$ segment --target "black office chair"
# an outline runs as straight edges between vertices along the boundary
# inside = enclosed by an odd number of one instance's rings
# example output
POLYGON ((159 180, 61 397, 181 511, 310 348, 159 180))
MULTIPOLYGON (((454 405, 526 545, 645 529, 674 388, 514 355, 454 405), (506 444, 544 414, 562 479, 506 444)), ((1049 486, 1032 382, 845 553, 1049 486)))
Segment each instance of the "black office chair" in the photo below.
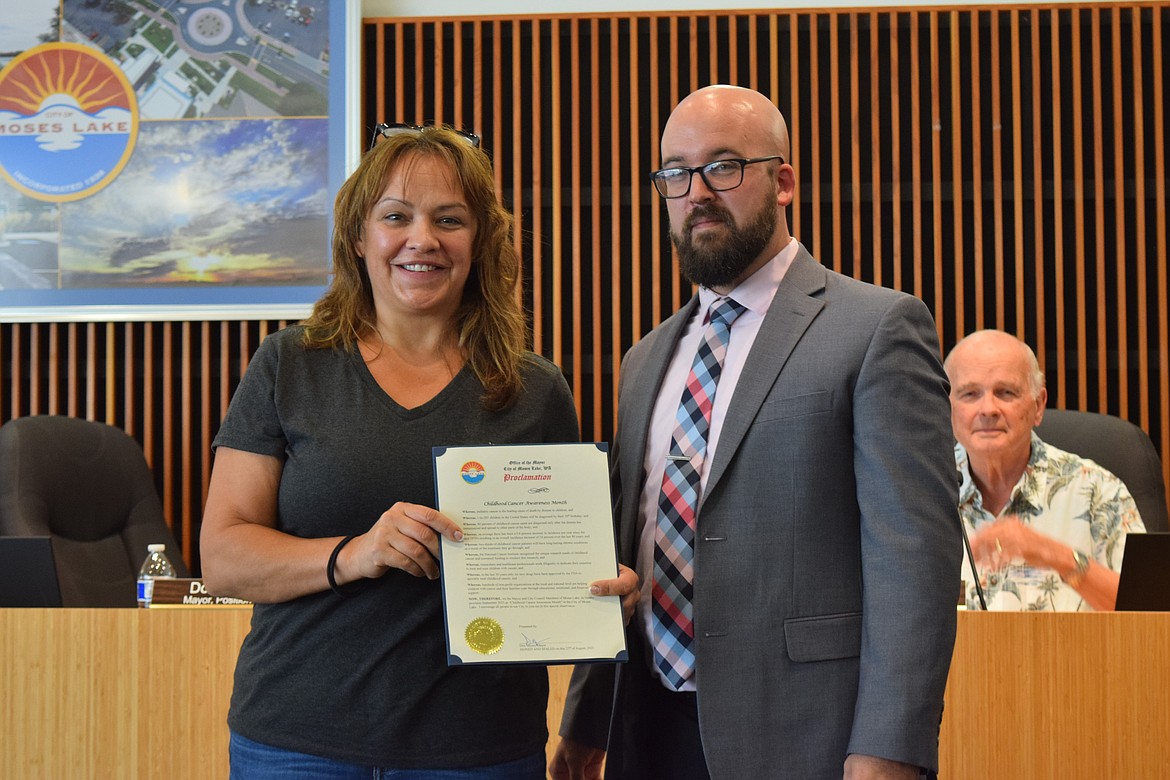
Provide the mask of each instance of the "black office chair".
POLYGON ((138 443, 122 430, 97 422, 62 416, 33 416, 14 419, 0 426, 0 535, 51 537, 63 607, 135 607, 137 574, 150 543, 163 543, 179 577, 190 576, 165 518, 152 476, 138 443))
POLYGON ((1092 460, 1121 479, 1133 496, 1147 531, 1170 531, 1164 477, 1161 462, 1151 439, 1140 427, 1120 418, 1096 413, 1072 410, 1047 409, 1036 431, 1042 440, 1056 447, 1092 460))

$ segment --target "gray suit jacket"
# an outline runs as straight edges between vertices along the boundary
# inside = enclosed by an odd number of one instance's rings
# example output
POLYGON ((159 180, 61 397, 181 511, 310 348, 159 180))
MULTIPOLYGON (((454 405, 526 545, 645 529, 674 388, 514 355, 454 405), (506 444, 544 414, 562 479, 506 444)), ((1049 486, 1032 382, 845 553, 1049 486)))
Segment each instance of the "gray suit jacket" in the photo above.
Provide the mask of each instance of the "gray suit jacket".
MULTIPOLYGON (((938 727, 954 638, 961 549, 948 394, 934 322, 923 302, 911 296, 859 282, 823 268, 801 247, 773 299, 733 395, 697 515, 694 612, 699 721, 705 753, 712 778, 840 778, 847 753, 864 753, 936 769, 938 727)), ((633 568, 640 526, 638 499, 644 480, 642 463, 651 409, 667 365, 698 296, 629 351, 622 363, 613 471, 621 562, 633 568)), ((640 697, 619 665, 595 665, 576 668, 560 733, 599 748, 608 744, 607 777, 639 776, 637 740, 629 731, 640 697)))

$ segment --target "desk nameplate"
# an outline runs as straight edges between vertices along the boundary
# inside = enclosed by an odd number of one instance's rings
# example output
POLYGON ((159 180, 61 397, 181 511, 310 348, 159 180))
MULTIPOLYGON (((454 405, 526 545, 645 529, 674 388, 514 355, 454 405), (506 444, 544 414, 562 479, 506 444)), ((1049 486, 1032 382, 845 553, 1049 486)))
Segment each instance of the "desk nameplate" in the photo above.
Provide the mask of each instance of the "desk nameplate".
POLYGON ((251 602, 233 597, 217 596, 208 592, 201 578, 177 578, 171 579, 161 578, 154 580, 151 608, 208 607, 235 607, 250 606, 251 602))

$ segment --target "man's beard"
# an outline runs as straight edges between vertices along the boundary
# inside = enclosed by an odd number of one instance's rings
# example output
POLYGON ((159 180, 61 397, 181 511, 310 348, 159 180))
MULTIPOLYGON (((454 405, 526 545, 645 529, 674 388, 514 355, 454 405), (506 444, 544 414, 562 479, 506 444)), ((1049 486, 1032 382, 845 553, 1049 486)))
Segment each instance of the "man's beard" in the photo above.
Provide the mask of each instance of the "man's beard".
POLYGON ((765 199, 760 211, 742 227, 738 226, 730 213, 720 205, 709 203, 695 208, 688 216, 679 232, 671 230, 671 238, 677 250, 683 275, 691 282, 708 288, 723 287, 738 281, 744 272, 762 253, 775 232, 777 222, 778 210, 774 197, 765 199), (720 220, 730 228, 727 238, 707 238, 697 245, 693 238, 692 227, 695 220, 712 218, 720 220))

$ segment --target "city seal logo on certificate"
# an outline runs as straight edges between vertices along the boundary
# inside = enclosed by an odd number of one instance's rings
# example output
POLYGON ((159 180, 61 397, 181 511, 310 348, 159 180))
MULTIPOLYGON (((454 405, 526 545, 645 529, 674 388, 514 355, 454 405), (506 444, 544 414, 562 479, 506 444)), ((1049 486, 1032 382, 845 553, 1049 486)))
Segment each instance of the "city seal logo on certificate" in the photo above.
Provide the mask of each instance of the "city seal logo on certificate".
POLYGON ((465 640, 471 649, 482 655, 490 655, 496 653, 504 646, 504 632, 499 622, 491 618, 479 617, 470 622, 465 631, 465 640))
POLYGON ((462 478, 466 483, 474 485, 482 482, 486 475, 484 468, 481 464, 475 461, 469 461, 463 464, 460 471, 462 478))

